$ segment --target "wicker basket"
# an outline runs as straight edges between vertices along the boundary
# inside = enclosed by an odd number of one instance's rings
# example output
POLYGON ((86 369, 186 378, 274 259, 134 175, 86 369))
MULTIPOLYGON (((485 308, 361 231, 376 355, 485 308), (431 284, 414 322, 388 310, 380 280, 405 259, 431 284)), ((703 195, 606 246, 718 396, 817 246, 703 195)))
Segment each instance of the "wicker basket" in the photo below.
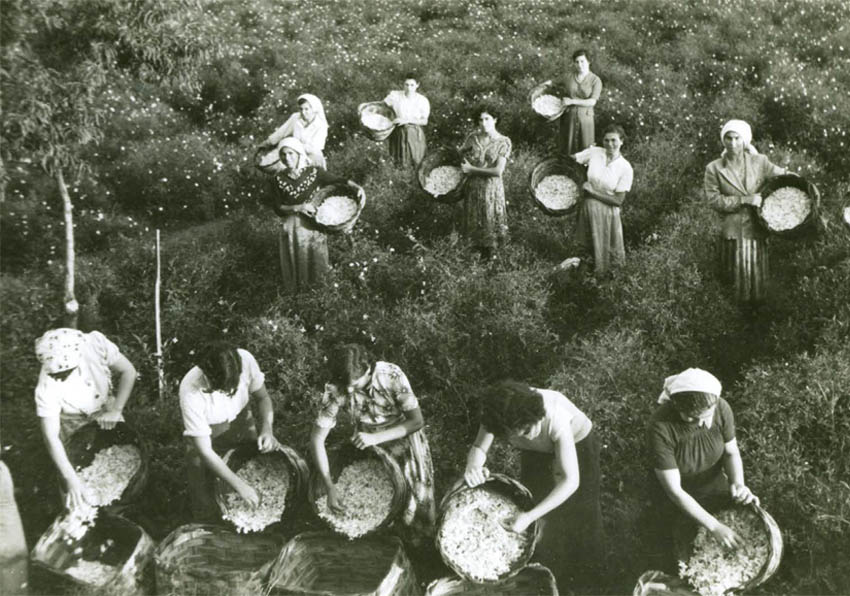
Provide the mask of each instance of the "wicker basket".
MULTIPOLYGON (((230 450, 223 456, 223 461, 232 471, 236 472, 250 460, 259 458, 268 469, 270 473, 287 474, 289 478, 289 485, 287 493, 284 515, 291 517, 298 512, 298 508, 303 502, 309 482, 309 470, 306 462, 295 450, 281 443, 277 450, 269 453, 260 453, 256 444, 246 444, 230 450)), ((215 485, 215 499, 223 515, 229 514, 226 494, 231 491, 230 486, 217 477, 215 485)), ((267 531, 278 524, 274 524, 263 531, 267 531)))
POLYGON ((471 491, 485 491, 494 494, 508 497, 523 510, 530 510, 534 505, 532 494, 527 488, 515 480, 503 474, 491 474, 484 483, 471 489, 461 480, 449 491, 445 494, 440 503, 435 541, 437 549, 446 565, 465 580, 483 584, 495 584, 500 583, 517 574, 527 566, 534 552, 535 547, 540 538, 542 528, 539 522, 535 521, 525 532, 532 534, 532 539, 528 544, 522 556, 512 563, 509 570, 493 580, 480 581, 467 575, 446 553, 441 542, 442 529, 446 513, 453 502, 459 495, 471 491))
POLYGON ((685 580, 665 573, 657 570, 651 570, 644 573, 639 577, 631 596, 699 596, 689 585, 685 580))
MULTIPOLYGON (((367 536, 391 525, 403 511, 406 505, 408 492, 407 483, 399 464, 387 451, 380 447, 373 446, 363 450, 358 449, 349 443, 344 443, 328 449, 328 458, 331 478, 336 483, 342 471, 349 465, 359 460, 367 458, 374 458, 381 462, 393 487, 393 496, 387 517, 373 529, 363 536, 367 536)), ((308 499, 313 510, 317 517, 332 530, 330 523, 319 515, 317 501, 325 495, 323 481, 318 475, 314 475, 310 483, 308 499)))
POLYGON ((480 584, 457 578, 448 577, 435 580, 427 588, 424 596, 488 596, 494 594, 506 596, 558 596, 558 591, 555 579, 551 571, 546 567, 539 564, 531 564, 522 569, 519 573, 496 585, 480 584))
POLYGON ((813 225, 817 218, 817 213, 820 203, 820 193, 814 184, 799 176, 788 174, 774 177, 765 181, 758 190, 763 199, 762 207, 756 209, 758 219, 765 229, 772 234, 791 237, 805 231, 813 225), (811 200, 811 210, 805 219, 795 227, 787 230, 776 230, 772 229, 762 215, 763 205, 773 192, 784 187, 792 187, 804 191, 811 200))
POLYGON ((84 425, 71 434, 65 446, 66 453, 70 462, 75 469, 87 468, 92 463, 97 452, 112 446, 130 444, 138 448, 141 456, 141 463, 138 470, 131 478, 119 499, 106 506, 111 508, 123 506, 133 502, 143 490, 148 477, 148 454, 141 444, 138 434, 124 422, 120 422, 111 430, 102 430, 96 422, 91 422, 84 425))
POLYGON ((295 595, 299 594, 322 595, 345 594, 355 596, 407 596, 421 594, 413 569, 399 539, 393 536, 363 538, 353 541, 326 532, 309 532, 297 535, 285 545, 272 565, 267 576, 266 594, 278 594, 295 595))
POLYGON ((90 589, 97 587, 113 587, 127 593, 132 593, 139 589, 145 568, 152 558, 155 544, 151 537, 138 525, 123 517, 101 512, 94 524, 82 537, 75 539, 68 536, 61 526, 62 517, 58 518, 42 535, 30 553, 33 565, 45 571, 54 579, 90 589), (95 561, 115 567, 115 574, 106 584, 99 586, 73 576, 67 572, 80 560, 95 561))
POLYGON ((273 173, 282 167, 282 164, 277 146, 271 148, 265 147, 260 147, 255 151, 253 162, 256 168, 265 173, 273 173))
POLYGON ((442 166, 452 166, 459 167, 462 161, 462 157, 456 149, 442 147, 431 151, 426 155, 420 163, 417 169, 417 178, 420 186, 427 196, 435 201, 448 204, 455 203, 463 198, 463 188, 467 177, 465 177, 455 189, 445 194, 436 196, 431 194, 426 190, 427 178, 430 173, 435 169, 442 166))
POLYGON ((332 196, 344 196, 357 204, 357 208, 353 216, 346 221, 338 224, 328 225, 315 220, 315 225, 327 233, 347 232, 354 226, 366 202, 365 193, 362 199, 358 197, 358 190, 346 184, 341 183, 336 183, 318 189, 314 192, 313 199, 320 208, 323 201, 332 196))
POLYGON ((382 102, 368 102, 358 105, 358 114, 361 127, 365 134, 374 141, 382 141, 388 138, 395 128, 395 124, 388 128, 379 130, 369 128, 363 121, 364 114, 378 114, 392 120, 396 118, 394 110, 389 106, 382 102))
POLYGON ((563 209, 554 209, 548 206, 538 197, 536 189, 542 180, 551 175, 563 175, 569 177, 580 187, 587 181, 587 171, 586 167, 572 159, 566 159, 555 157, 549 157, 536 164, 529 175, 529 192, 537 207, 547 215, 557 217, 566 215, 574 212, 580 203, 580 199, 567 208, 563 209))
POLYGON ((529 93, 529 102, 533 111, 551 123, 561 117, 561 116, 566 109, 563 105, 560 111, 552 115, 548 115, 542 114, 534 109, 534 101, 538 98, 548 93, 552 84, 550 80, 533 88, 529 93))
POLYGON ((197 593, 228 594, 250 582, 256 582, 256 592, 260 591, 262 584, 259 569, 277 555, 284 542, 282 536, 274 534, 240 534, 220 526, 195 524, 189 524, 177 528, 162 541, 155 551, 155 569, 157 594, 193 594, 197 593))

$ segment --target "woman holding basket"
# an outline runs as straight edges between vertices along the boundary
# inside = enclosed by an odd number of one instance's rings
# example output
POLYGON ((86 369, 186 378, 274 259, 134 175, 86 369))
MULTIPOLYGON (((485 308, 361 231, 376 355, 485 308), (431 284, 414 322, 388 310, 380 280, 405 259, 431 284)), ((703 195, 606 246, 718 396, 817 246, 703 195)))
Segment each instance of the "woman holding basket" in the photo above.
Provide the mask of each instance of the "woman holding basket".
POLYGON ((719 256, 723 277, 734 289, 736 299, 742 303, 757 303, 765 297, 768 278, 768 250, 766 233, 757 223, 755 209, 761 206, 762 196, 756 192, 766 179, 790 172, 774 164, 751 145, 752 133, 750 125, 743 120, 730 120, 722 127, 720 135, 724 150, 719 159, 713 161, 705 168, 704 191, 709 205, 722 215, 721 231, 719 241, 719 256))
POLYGON ((430 112, 430 105, 428 99, 417 91, 419 83, 415 74, 409 73, 404 76, 403 90, 392 90, 383 101, 388 106, 394 110, 396 117, 393 122, 395 127, 389 137, 389 151, 396 165, 400 167, 417 166, 423 159, 426 148, 426 140, 423 126, 427 125, 430 112))
POLYGON ((468 454, 464 478, 469 486, 473 487, 485 482, 489 473, 484 465, 494 438, 498 437, 521 449, 521 481, 532 493, 536 506, 505 523, 508 530, 521 532, 538 519, 543 519, 543 534, 536 551, 541 561, 553 571, 561 589, 578 584, 589 589, 592 585, 592 575, 602 556, 602 529, 599 499, 599 440, 588 417, 560 392, 534 388, 520 382, 505 380, 492 386, 483 394, 481 420, 477 436, 468 454))
POLYGON ((328 365, 331 378, 324 391, 313 427, 310 440, 313 462, 327 492, 327 504, 332 511, 340 511, 343 506, 331 476, 325 443, 330 430, 336 425, 339 411, 348 411, 355 429, 352 442, 361 449, 380 444, 398 462, 407 482, 410 494, 402 519, 403 523, 412 530, 412 537, 418 541, 423 537, 433 535, 435 522, 434 475, 429 445, 423 429, 424 423, 418 401, 404 372, 395 364, 377 360, 360 344, 346 344, 337 347, 329 359, 328 365))
POLYGON ((274 132, 265 140, 261 146, 270 150, 276 147, 280 150, 280 143, 284 138, 293 137, 302 143, 305 152, 311 165, 325 169, 327 165, 323 153, 328 133, 328 124, 322 103, 314 94, 302 94, 297 98, 298 112, 294 113, 274 132))
POLYGON ((355 183, 333 175, 318 167, 310 164, 302 143, 292 136, 281 140, 280 157, 285 169, 276 173, 272 180, 268 203, 282 220, 279 235, 279 254, 284 291, 294 293, 321 282, 329 268, 327 237, 316 225, 314 219, 318 205, 312 199, 317 188, 336 183, 347 184, 358 191, 358 196, 362 199, 364 190, 355 183))
POLYGON ((594 107, 600 97, 602 89, 602 83, 599 77, 590 70, 590 63, 588 59, 587 50, 579 49, 572 54, 573 68, 574 72, 567 78, 567 96, 562 99, 563 105, 567 108, 564 114, 559 118, 559 147, 563 155, 571 155, 593 145, 595 137, 594 107))

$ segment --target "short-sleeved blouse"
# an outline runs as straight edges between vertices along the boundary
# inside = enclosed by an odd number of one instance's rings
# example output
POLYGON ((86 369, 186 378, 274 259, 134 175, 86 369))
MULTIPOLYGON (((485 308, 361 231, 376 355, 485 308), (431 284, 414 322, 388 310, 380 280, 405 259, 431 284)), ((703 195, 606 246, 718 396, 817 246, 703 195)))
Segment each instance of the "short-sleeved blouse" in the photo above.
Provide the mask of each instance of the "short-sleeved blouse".
MULTIPOLYGON (((600 78, 592 72, 588 72, 584 79, 579 82, 574 74, 567 79, 567 88, 568 96, 573 99, 599 99, 602 89, 602 83, 600 78)), ((584 106, 575 106, 578 107, 586 107, 584 106)))
POLYGON ((399 419, 404 413, 419 407, 418 401, 404 372, 397 365, 379 360, 374 366, 374 370, 368 386, 363 390, 355 390, 350 397, 331 384, 327 384, 319 406, 315 424, 322 428, 334 428, 340 409, 351 408, 356 424, 379 425, 399 419))
POLYGON ((345 183, 346 179, 331 174, 323 169, 312 166, 308 166, 302 170, 298 178, 293 178, 285 171, 277 173, 272 180, 272 192, 274 199, 274 206, 281 205, 291 206, 309 202, 317 188, 336 183, 345 183))
POLYGON ((535 436, 530 437, 511 435, 508 439, 509 443, 521 449, 546 453, 553 453, 557 443, 567 437, 571 437, 575 442, 579 442, 589 434, 591 427, 591 423, 588 417, 582 412, 563 394, 554 390, 533 389, 542 396, 545 413, 540 430, 535 436))
POLYGON ((426 97, 418 93, 414 93, 410 98, 403 91, 395 90, 390 92, 384 100, 385 104, 392 107, 397 117, 406 120, 414 120, 423 119, 427 121, 430 114, 430 104, 426 97))
POLYGON ((658 470, 679 469, 684 489, 701 486, 715 478, 718 473, 722 471, 725 444, 735 438, 734 418, 730 405, 721 397, 717 403, 711 425, 707 428, 695 422, 691 423, 682 420, 675 408, 669 402, 660 406, 652 416, 648 430, 648 441, 653 468, 658 470))
POLYGON ((279 143, 283 138, 291 136, 302 142, 308 150, 322 152, 325 146, 328 133, 328 127, 327 123, 324 119, 317 116, 308 124, 305 125, 300 113, 293 113, 282 126, 278 128, 269 138, 275 144, 279 143))
POLYGON ((575 159, 580 163, 588 165, 587 177, 592 187, 599 191, 609 194, 620 192, 630 192, 633 180, 633 170, 631 165, 624 157, 620 156, 608 163, 605 149, 598 147, 590 147, 574 155, 575 159))
POLYGON ((481 131, 476 131, 468 136, 461 147, 461 152, 465 158, 469 160, 470 164, 476 167, 489 168, 496 167, 499 157, 509 158, 512 148, 511 140, 507 137, 498 133, 493 137, 481 131))

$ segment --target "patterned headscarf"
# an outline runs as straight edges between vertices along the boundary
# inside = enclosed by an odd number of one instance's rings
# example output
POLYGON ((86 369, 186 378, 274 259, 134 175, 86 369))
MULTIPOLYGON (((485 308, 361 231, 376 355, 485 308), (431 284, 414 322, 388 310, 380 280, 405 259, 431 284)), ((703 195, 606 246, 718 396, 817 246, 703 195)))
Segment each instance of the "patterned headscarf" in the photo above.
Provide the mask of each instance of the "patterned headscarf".
POLYGON ((85 345, 85 335, 79 330, 67 328, 59 328, 48 331, 35 342, 35 349, 36 355, 44 370, 49 374, 53 374, 68 370, 79 366, 82 356, 82 352, 85 345))
MULTIPOLYGON (((735 132, 741 137, 745 151, 751 154, 757 154, 758 152, 752 144, 752 130, 750 126, 746 121, 735 119, 726 122, 722 128, 720 134, 721 142, 723 142, 727 132, 735 132)), ((724 149, 723 153, 726 154, 726 150, 724 149)))
POLYGON ((303 168, 309 164, 305 148, 301 141, 300 141, 294 137, 286 137, 280 142, 278 151, 281 163, 285 166, 286 162, 283 150, 287 148, 297 152, 299 156, 298 162, 292 172, 292 174, 297 176, 303 168))

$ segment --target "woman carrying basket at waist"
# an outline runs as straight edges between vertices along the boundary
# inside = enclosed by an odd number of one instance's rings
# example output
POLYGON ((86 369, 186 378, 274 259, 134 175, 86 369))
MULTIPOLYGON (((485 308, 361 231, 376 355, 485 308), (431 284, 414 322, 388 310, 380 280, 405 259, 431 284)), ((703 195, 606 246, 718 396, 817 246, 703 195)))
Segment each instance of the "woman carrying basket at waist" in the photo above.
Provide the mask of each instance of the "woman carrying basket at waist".
POLYGON ((396 117, 393 122, 396 126, 389 137, 389 151, 396 165, 400 167, 417 166, 423 159, 426 148, 426 140, 423 126, 427 125, 430 112, 430 103, 425 96, 417 92, 419 84, 416 74, 409 73, 404 76, 403 90, 392 90, 383 101, 388 106, 394 110, 396 117))
POLYGON ((602 83, 599 77, 590 70, 590 63, 585 49, 578 49, 572 54, 573 72, 567 79, 567 96, 562 99, 563 104, 567 109, 559 120, 559 128, 558 145, 562 155, 570 155, 590 147, 595 141, 594 107, 600 97, 602 89, 602 83))
POLYGON ((336 424, 340 410, 349 412, 355 431, 352 441, 356 447, 362 449, 378 444, 398 461, 411 492, 401 521, 412 530, 411 539, 418 541, 423 537, 433 535, 435 521, 434 474, 429 445, 423 429, 424 423, 418 401, 404 372, 395 364, 377 360, 360 344, 345 344, 336 348, 329 360, 330 381, 326 386, 312 430, 310 442, 313 461, 327 491, 327 501, 330 509, 339 512, 342 505, 331 476, 325 442, 330 431, 336 424))
POLYGON ((556 391, 539 389, 511 380, 506 380, 489 387, 482 396, 481 423, 475 440, 468 454, 464 479, 472 488, 486 481, 488 472, 484 465, 494 438, 499 437, 521 449, 521 481, 532 493, 536 506, 508 521, 506 526, 510 531, 521 532, 538 519, 543 519, 543 534, 536 550, 538 558, 553 571, 561 589, 581 587, 592 589, 595 570, 602 558, 602 528, 599 498, 599 442, 590 420, 566 396, 556 391))

